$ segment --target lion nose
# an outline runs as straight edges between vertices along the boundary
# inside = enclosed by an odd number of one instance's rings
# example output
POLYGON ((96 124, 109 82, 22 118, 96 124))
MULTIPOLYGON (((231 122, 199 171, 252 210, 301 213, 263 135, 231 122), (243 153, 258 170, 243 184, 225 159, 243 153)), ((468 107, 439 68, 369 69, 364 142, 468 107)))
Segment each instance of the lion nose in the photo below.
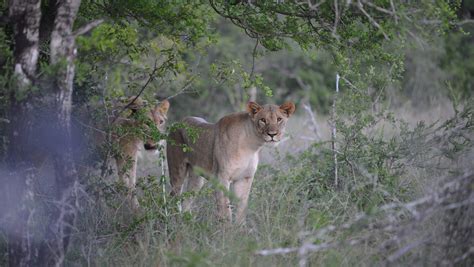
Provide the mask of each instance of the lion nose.
POLYGON ((270 137, 274 138, 273 137, 277 135, 277 133, 275 132, 269 132, 267 133, 270 137))
POLYGON ((148 150, 152 150, 156 149, 156 145, 148 144, 150 143, 145 143, 144 146, 145 149, 148 150))

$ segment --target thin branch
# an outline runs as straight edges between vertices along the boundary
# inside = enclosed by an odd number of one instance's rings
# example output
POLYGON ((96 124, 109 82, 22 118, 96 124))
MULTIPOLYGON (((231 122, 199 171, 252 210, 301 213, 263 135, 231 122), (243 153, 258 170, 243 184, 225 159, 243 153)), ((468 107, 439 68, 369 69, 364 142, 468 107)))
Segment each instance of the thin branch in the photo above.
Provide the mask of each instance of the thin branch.
POLYGON ((391 255, 389 256, 387 260, 390 262, 393 262, 401 257, 410 251, 419 246, 425 243, 431 239, 429 238, 425 238, 423 239, 417 240, 401 248, 391 255))
POLYGON ((138 94, 125 106, 117 113, 112 121, 112 124, 117 120, 123 111, 124 111, 132 105, 141 95, 148 86, 151 81, 155 78, 155 73, 156 73, 158 69, 157 66, 157 61, 159 60, 155 60, 153 71, 150 73, 148 78, 146 82, 142 87, 138 94))
MULTIPOLYGON (((313 4, 312 5, 311 0, 307 0, 306 3, 307 4, 309 9, 311 10, 315 10, 324 3, 327 1, 323 0, 317 3, 313 4)), ((301 4, 305 3, 302 0, 301 4)), ((299 4, 298 2, 297 4, 299 4)))
POLYGON ((335 16, 334 24, 332 32, 332 36, 337 39, 339 39, 338 38, 337 34, 336 34, 339 21, 340 18, 338 17, 340 16, 339 11, 338 4, 338 0, 334 0, 335 16))
POLYGON ((257 36, 256 41, 252 54, 252 66, 250 75, 250 79, 252 79, 254 74, 255 66, 255 61, 257 54, 257 48, 259 44, 259 39, 257 36))
POLYGON ((296 252, 300 249, 298 248, 292 247, 294 248, 281 248, 262 250, 257 252, 256 254, 261 256, 280 255, 287 254, 291 253, 296 252))
POLYGON ((395 14, 391 11, 384 8, 378 6, 368 1, 364 0, 363 1, 363 3, 370 7, 371 7, 383 13, 390 14, 388 15, 393 15, 395 14))
POLYGON ((344 82, 346 82, 350 87, 358 92, 360 92, 362 91, 353 84, 346 78, 344 76, 340 76, 340 79, 344 80, 344 82))
POLYGON ((465 19, 467 20, 463 20, 456 23, 458 25, 462 25, 470 23, 474 23, 474 19, 465 19))
MULTIPOLYGON (((332 109, 332 126, 331 124, 332 130, 332 151, 336 151, 337 147, 336 146, 336 102, 339 91, 339 81, 340 77, 339 74, 336 74, 336 92, 334 95, 332 109)), ((335 188, 337 188, 339 183, 338 178, 338 164, 337 153, 334 153, 333 158, 334 156, 334 182, 335 188)))
POLYGON ((465 253, 459 257, 455 259, 454 259, 453 263, 457 263, 464 260, 469 256, 472 254, 474 254, 474 247, 470 247, 470 249, 465 253))
POLYGON ((394 6, 393 0, 390 0, 391 7, 394 17, 396 25, 397 23, 398 25, 398 17, 396 13, 395 4, 394 6))
POLYGON ((363 5, 360 0, 359 0, 357 5, 359 9, 369 20, 374 26, 380 30, 386 40, 389 40, 389 38, 387 34, 385 33, 383 29, 370 15, 363 7, 363 5))
POLYGON ((75 31, 74 30, 73 36, 76 37, 87 33, 95 28, 104 22, 104 20, 102 19, 97 19, 81 27, 75 31))
MULTIPOLYGON (((435 25, 443 23, 443 21, 439 20, 433 20, 423 19, 419 21, 423 24, 430 25, 435 25)), ((474 23, 474 19, 466 19, 461 21, 455 22, 450 22, 451 25, 461 26, 465 24, 474 23)))
POLYGON ((72 118, 82 126, 83 126, 92 130, 103 134, 107 134, 107 132, 101 129, 95 127, 91 125, 85 124, 87 123, 84 123, 77 118, 78 117, 72 116, 72 118))
POLYGON ((309 104, 309 103, 307 104, 303 104, 303 107, 306 112, 307 112, 310 118, 311 124, 312 122, 312 127, 311 127, 316 136, 317 136, 318 140, 321 140, 321 136, 318 130, 319 127, 318 127, 316 119, 314 113, 311 108, 309 104))
POLYGON ((165 98, 167 100, 171 99, 183 93, 191 86, 194 81, 195 76, 193 76, 178 92, 165 98))

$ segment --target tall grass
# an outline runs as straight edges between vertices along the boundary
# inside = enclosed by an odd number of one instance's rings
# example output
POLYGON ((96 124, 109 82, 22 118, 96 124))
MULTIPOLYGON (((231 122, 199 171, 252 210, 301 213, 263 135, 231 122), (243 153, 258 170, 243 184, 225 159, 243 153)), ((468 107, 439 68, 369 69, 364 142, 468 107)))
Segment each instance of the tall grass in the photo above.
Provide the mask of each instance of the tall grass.
MULTIPOLYGON (((295 266, 304 261, 311 266, 363 266, 384 265, 405 246, 433 236, 442 239, 445 225, 442 212, 417 222, 410 211, 399 207, 433 192, 445 177, 472 169, 473 152, 468 144, 457 150, 446 138, 456 140, 460 136, 451 134, 462 125, 467 126, 461 134, 472 136, 472 115, 441 128, 441 121, 437 124, 426 123, 421 127, 414 112, 405 129, 395 125, 390 134, 381 131, 389 128, 373 125, 371 130, 387 142, 395 137, 397 141, 397 167, 385 165, 387 159, 380 157, 384 164, 371 166, 372 161, 362 160, 351 154, 353 164, 360 164, 353 174, 341 168, 341 180, 346 182, 344 187, 336 189, 332 186, 330 162, 327 156, 329 145, 323 141, 329 132, 323 122, 320 126, 323 140, 310 142, 300 136, 312 136, 303 123, 308 119, 302 116, 294 120, 295 125, 289 133, 290 138, 278 147, 266 148, 250 196, 246 225, 225 225, 216 220, 213 192, 216 186, 210 182, 196 196, 195 207, 191 213, 181 213, 178 208, 179 199, 163 195, 163 189, 168 193, 168 185, 161 183, 159 159, 147 156, 141 161, 141 169, 154 170, 154 175, 140 178, 140 199, 142 210, 133 214, 127 205, 123 185, 112 179, 90 179, 79 218, 72 248, 68 254, 66 265, 99 266, 295 266), (327 248, 304 254, 299 252, 262 256, 258 251, 280 248, 299 248, 307 242, 327 248), (414 229, 408 236, 401 234, 396 225, 414 229), (375 175, 386 175, 387 180, 380 179, 375 184, 369 179, 375 175)), ((397 265, 426 265, 439 263, 441 246, 421 243, 392 262, 397 265)), ((364 143, 360 149, 371 148, 375 143, 364 143)), ((446 108, 446 118, 454 115, 452 109, 446 108)), ((372 142, 377 139, 364 140, 360 142, 372 142)), ((382 141, 379 146, 390 146, 382 141)), ((405 110, 403 116, 407 116, 409 112, 405 110)))

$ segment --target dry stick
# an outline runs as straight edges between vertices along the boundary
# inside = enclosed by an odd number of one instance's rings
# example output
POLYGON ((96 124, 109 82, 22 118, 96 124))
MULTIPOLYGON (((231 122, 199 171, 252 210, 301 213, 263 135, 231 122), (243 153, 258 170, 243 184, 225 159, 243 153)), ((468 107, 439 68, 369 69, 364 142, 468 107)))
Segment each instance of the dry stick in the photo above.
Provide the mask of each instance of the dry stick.
MULTIPOLYGON (((107 104, 105 100, 105 91, 107 86, 108 80, 108 71, 106 71, 105 74, 104 80, 105 84, 102 88, 102 100, 105 112, 105 117, 107 120, 107 128, 111 125, 109 112, 107 106, 107 104)), ((102 163, 101 170, 101 177, 103 177, 106 175, 109 158, 111 152, 110 148, 107 148, 106 154, 102 163)), ((111 131, 107 131, 106 136, 105 134, 106 140, 107 147, 109 145, 112 138, 111 133, 111 131)))
POLYGON ((87 33, 95 28, 104 22, 104 20, 102 19, 97 19, 81 27, 75 31, 73 32, 73 36, 75 37, 86 34, 87 33))
POLYGON ((394 17, 396 25, 397 23, 398 25, 398 17, 396 13, 395 6, 393 2, 393 0, 390 0, 391 7, 394 17))
POLYGON ((337 33, 337 29, 339 21, 339 15, 338 4, 338 0, 334 0, 335 16, 334 24, 332 32, 332 36, 337 39, 338 39, 337 33))
POLYGON ((311 107, 309 103, 307 104, 303 104, 303 107, 310 117, 310 120, 312 124, 312 129, 318 139, 318 141, 322 139, 318 129, 320 127, 318 127, 316 119, 311 107))
POLYGON ((389 40, 389 38, 388 36, 383 29, 377 22, 374 18, 372 18, 368 12, 363 8, 363 5, 360 0, 358 2, 357 8, 358 7, 360 11, 364 14, 373 25, 380 30, 386 40, 389 40))
POLYGON ((165 98, 167 100, 171 99, 178 96, 179 95, 185 93, 189 88, 192 84, 193 83, 196 76, 192 76, 184 86, 176 93, 165 98))
POLYGON ((334 95, 332 109, 332 149, 334 153, 334 178, 335 188, 337 188, 339 183, 338 182, 338 165, 336 143, 336 102, 339 91, 339 81, 340 77, 339 74, 336 74, 336 92, 334 95))
POLYGON ((378 6, 368 1, 363 1, 363 4, 365 4, 383 13, 389 14, 392 15, 394 14, 393 11, 388 10, 384 8, 378 6))
POLYGON ((312 10, 316 10, 318 7, 326 2, 326 0, 323 0, 317 3, 313 4, 312 5, 311 0, 307 0, 307 4, 309 9, 312 10))
POLYGON ((160 156, 161 172, 161 176, 160 180, 162 188, 163 199, 163 203, 165 210, 165 216, 168 217, 169 215, 168 209, 166 189, 165 185, 166 183, 165 178, 166 180, 165 159, 164 146, 160 146, 160 156))

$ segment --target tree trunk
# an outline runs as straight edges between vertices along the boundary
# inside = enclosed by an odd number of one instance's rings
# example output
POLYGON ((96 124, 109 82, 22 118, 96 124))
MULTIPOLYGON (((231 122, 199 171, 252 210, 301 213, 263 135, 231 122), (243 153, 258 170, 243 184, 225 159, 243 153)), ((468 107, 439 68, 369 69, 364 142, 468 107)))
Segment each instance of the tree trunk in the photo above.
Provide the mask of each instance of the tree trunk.
POLYGON ((73 149, 71 127, 71 115, 72 103, 73 83, 75 71, 74 61, 76 53, 75 48, 75 38, 73 34, 73 26, 80 4, 81 0, 59 0, 57 4, 56 17, 54 21, 54 26, 51 34, 50 53, 50 64, 59 68, 54 80, 53 91, 54 130, 59 134, 59 139, 57 145, 61 149, 55 149, 52 157, 55 171, 56 193, 55 198, 58 204, 50 216, 50 221, 54 223, 52 227, 49 227, 47 237, 40 250, 40 258, 39 263, 46 265, 60 265, 64 260, 70 240, 70 236, 75 223, 76 211, 76 192, 78 179, 73 154, 73 149))
MULTIPOLYGON (((51 14, 55 14, 54 21, 45 19, 42 23, 46 29, 51 29, 50 54, 50 64, 58 69, 51 82, 40 83, 35 80, 38 62, 41 9, 40 8, 41 0, 10 0, 9 5, 9 16, 14 32, 14 70, 16 82, 12 91, 9 113, 9 145, 7 155, 11 181, 16 191, 6 200, 11 204, 14 215, 8 227, 8 258, 10 266, 57 266, 63 263, 67 250, 76 215, 76 204, 77 174, 74 162, 71 127, 71 111, 74 73, 75 45, 75 37, 72 31, 81 0, 66 0, 50 1, 51 14), (33 180, 38 179, 36 165, 45 158, 50 159, 54 166, 54 191, 50 201, 55 206, 44 209, 47 205, 37 200, 33 188, 33 180), (46 221, 35 221, 35 213, 49 210, 46 221), (40 90, 31 90, 33 85, 40 90), (46 231, 40 225, 46 225, 46 231)), ((45 181, 36 181, 40 184, 45 181)))
POLYGON ((13 24, 14 38, 15 43, 14 50, 14 72, 19 80, 24 85, 30 84, 36 73, 39 51, 39 32, 41 13, 40 5, 41 1, 39 0, 10 0, 9 7, 9 17, 13 24))
POLYGON ((15 213, 8 228, 8 258, 10 266, 27 266, 32 265, 34 251, 28 231, 28 224, 33 212, 32 208, 33 196, 32 184, 36 174, 35 168, 27 151, 33 126, 32 120, 29 119, 32 109, 31 105, 27 105, 27 101, 21 101, 28 98, 30 89, 33 84, 37 66, 39 51, 39 32, 41 12, 40 7, 40 0, 10 0, 9 5, 9 17, 13 27, 14 41, 14 65, 15 83, 12 91, 11 104, 8 116, 10 121, 8 139, 10 144, 7 153, 7 160, 11 175, 9 178, 14 189, 10 199, 6 199, 7 205, 12 204, 11 210, 15 213))

